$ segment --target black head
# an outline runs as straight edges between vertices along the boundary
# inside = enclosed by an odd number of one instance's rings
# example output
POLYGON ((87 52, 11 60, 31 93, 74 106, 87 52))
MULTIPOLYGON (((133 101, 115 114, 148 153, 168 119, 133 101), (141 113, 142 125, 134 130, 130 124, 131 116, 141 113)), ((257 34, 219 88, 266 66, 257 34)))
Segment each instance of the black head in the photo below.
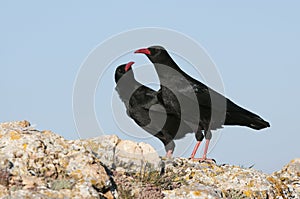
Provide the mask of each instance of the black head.
POLYGON ((127 64, 123 64, 117 67, 117 69, 115 71, 115 81, 116 83, 120 80, 122 76, 128 72, 134 73, 132 71, 132 70, 131 66, 135 63, 133 62, 128 62, 127 64))
POLYGON ((160 46, 153 46, 146 48, 142 48, 135 51, 134 53, 140 53, 144 54, 149 58, 151 62, 156 63, 166 64, 171 58, 167 51, 164 47, 160 46))

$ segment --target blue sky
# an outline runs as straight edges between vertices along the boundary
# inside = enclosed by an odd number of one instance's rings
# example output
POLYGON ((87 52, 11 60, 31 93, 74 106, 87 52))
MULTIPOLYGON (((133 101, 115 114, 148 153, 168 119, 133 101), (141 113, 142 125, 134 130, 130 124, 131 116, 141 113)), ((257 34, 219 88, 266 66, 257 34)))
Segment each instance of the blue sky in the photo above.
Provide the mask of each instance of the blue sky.
MULTIPOLYGON (((81 65, 92 50, 101 43, 113 35, 135 28, 149 27, 168 28, 182 33, 194 39, 203 46, 216 65, 223 80, 226 95, 235 102, 257 113, 271 123, 271 128, 259 132, 241 127, 225 127, 216 146, 209 155, 221 163, 227 163, 248 166, 255 164, 255 168, 269 173, 279 169, 293 158, 300 157, 298 114, 300 106, 299 80, 300 64, 299 54, 300 48, 299 1, 253 1, 249 2, 231 1, 222 2, 212 1, 183 2, 179 1, 143 1, 109 2, 101 3, 97 1, 82 2, 78 1, 53 1, 49 2, 31 1, 22 2, 0 1, 0 64, 1 68, 0 79, 1 98, 0 103, 0 122, 27 119, 40 130, 50 129, 68 139, 74 139, 78 137, 73 119, 72 102, 73 85, 81 65)), ((95 105, 99 121, 105 111, 109 111, 107 103, 110 99, 105 93, 112 93, 114 88, 113 73, 113 66, 107 72, 97 89, 95 105)), ((106 134, 116 134, 125 139, 131 139, 118 128, 110 113, 106 113, 104 129, 106 134)), ((149 142, 163 155, 162 144, 157 140, 149 138, 146 133, 140 131, 145 138, 132 140, 149 142)), ((139 63, 149 63, 145 57, 132 54, 113 63, 117 65, 128 58, 139 63)), ((177 142, 175 153, 188 157, 192 150, 192 145, 183 155, 181 151, 183 143, 177 142)), ((190 135, 185 139, 185 143, 195 143, 194 135, 190 135)), ((124 110, 120 108, 120 113, 126 117, 124 110)), ((128 118, 128 125, 135 125, 128 118)), ((187 66, 184 70, 189 71, 187 66)))

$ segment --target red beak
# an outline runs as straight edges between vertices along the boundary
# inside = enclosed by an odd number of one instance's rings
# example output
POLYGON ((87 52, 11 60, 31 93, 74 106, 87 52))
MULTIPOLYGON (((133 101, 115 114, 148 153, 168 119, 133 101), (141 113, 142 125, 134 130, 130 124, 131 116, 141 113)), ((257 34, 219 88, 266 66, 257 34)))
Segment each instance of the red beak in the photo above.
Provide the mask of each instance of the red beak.
POLYGON ((135 53, 142 53, 147 55, 151 55, 151 54, 150 50, 146 48, 141 48, 143 49, 139 49, 134 52, 135 53))
POLYGON ((128 62, 125 67, 125 72, 127 72, 135 62, 128 62))

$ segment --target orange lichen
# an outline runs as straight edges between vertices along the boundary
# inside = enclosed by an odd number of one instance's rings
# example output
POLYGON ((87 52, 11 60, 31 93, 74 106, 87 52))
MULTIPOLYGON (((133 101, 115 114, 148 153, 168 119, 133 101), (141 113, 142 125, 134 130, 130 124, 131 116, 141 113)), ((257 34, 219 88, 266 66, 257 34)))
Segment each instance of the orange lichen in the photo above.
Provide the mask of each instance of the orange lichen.
POLYGON ((272 183, 275 188, 276 194, 280 196, 281 196, 285 195, 283 193, 283 189, 285 189, 288 187, 284 187, 286 186, 278 180, 273 177, 269 176, 268 178, 267 176, 267 180, 271 183, 272 183))
POLYGON ((52 132, 48 130, 43 130, 45 131, 40 132, 45 135, 49 135, 54 134, 52 132))
POLYGON ((20 133, 19 133, 15 131, 11 131, 10 134, 10 139, 13 140, 17 140, 21 138, 21 137, 20 133))
POLYGON ((25 128, 30 126, 31 125, 30 122, 29 122, 25 120, 22 121, 21 120, 18 124, 22 127, 25 128))
POLYGON ((196 196, 201 196, 201 192, 199 191, 195 191, 192 193, 196 196))
POLYGON ((254 180, 250 180, 250 182, 246 185, 249 187, 253 187, 254 185, 254 180))
POLYGON ((244 194, 248 197, 251 197, 252 196, 252 192, 249 190, 247 190, 242 193, 244 194))
POLYGON ((90 181, 92 185, 94 185, 98 182, 94 179, 91 179, 90 181))
POLYGON ((27 146, 27 143, 24 143, 23 145, 23 149, 26 150, 27 146))
POLYGON ((81 170, 77 169, 79 170, 74 170, 74 171, 70 173, 70 177, 71 176, 78 180, 81 179, 82 179, 83 175, 81 170))

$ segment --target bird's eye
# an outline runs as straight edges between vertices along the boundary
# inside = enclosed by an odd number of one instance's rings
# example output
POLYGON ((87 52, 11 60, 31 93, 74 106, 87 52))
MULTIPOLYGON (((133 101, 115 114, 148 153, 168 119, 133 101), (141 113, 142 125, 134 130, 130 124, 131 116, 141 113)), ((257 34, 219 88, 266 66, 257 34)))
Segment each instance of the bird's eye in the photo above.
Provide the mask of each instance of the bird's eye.
POLYGON ((157 49, 155 48, 153 49, 151 54, 156 56, 160 54, 160 51, 157 49))

